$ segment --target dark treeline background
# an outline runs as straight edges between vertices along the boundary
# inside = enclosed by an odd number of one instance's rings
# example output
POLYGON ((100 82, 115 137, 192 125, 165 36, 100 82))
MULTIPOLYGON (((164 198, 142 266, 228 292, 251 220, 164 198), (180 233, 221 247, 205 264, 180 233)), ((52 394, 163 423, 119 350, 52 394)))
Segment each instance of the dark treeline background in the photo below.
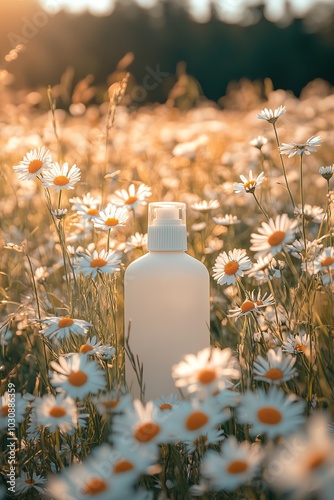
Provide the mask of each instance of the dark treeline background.
POLYGON ((148 73, 147 66, 154 70, 159 66, 161 71, 170 75, 147 93, 147 101, 164 101, 174 81, 177 63, 184 60, 187 64, 187 71, 199 81, 204 94, 210 99, 217 100, 225 94, 228 83, 245 78, 252 80, 271 79, 275 88, 291 89, 297 96, 308 82, 316 78, 322 78, 334 85, 334 23, 332 18, 326 26, 316 32, 307 31, 302 21, 298 20, 283 28, 271 23, 262 16, 257 24, 245 27, 226 24, 218 20, 214 12, 210 21, 202 24, 196 23, 178 2, 165 0, 163 7, 163 16, 156 17, 129 1, 120 1, 110 16, 96 17, 86 13, 76 16, 62 11, 54 15, 41 14, 41 6, 34 0, 0 0, 0 32, 1 66, 14 74, 16 88, 37 88, 58 83, 67 68, 71 67, 74 71, 73 85, 88 74, 94 74, 94 84, 106 85, 108 77, 115 69, 119 60, 129 51, 135 55, 129 69, 140 85, 148 73), (16 60, 6 62, 4 58, 14 46, 16 41, 24 44, 25 50, 20 52, 16 60), (35 27, 38 23, 44 26, 35 27))

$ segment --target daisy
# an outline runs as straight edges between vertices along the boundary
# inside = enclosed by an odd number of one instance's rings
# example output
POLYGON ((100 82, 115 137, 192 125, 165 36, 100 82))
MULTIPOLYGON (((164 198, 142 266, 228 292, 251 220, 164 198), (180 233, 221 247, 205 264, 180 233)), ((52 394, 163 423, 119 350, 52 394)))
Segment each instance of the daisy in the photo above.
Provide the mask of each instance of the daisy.
POLYGON ((68 210, 66 209, 54 209, 56 210, 51 210, 51 214, 59 220, 61 220, 65 218, 68 212, 68 210))
POLYGON ((234 309, 229 310, 228 317, 236 317, 237 319, 243 316, 253 313, 258 312, 259 308, 263 308, 275 303, 273 296, 271 294, 267 296, 266 292, 262 297, 259 291, 257 297, 255 297, 255 292, 253 291, 249 298, 245 299, 241 306, 234 309))
POLYGON ((130 184, 128 191, 124 189, 118 190, 112 195, 110 199, 113 204, 118 206, 125 207, 129 210, 134 209, 139 206, 147 204, 147 199, 152 195, 151 188, 144 184, 140 184, 137 190, 134 184, 130 184))
POLYGON ((234 185, 234 189, 235 193, 242 193, 240 192, 252 193, 256 190, 254 189, 261 184, 265 178, 264 176, 264 172, 262 172, 258 175, 256 179, 254 177, 253 179, 253 174, 251 170, 250 170, 248 178, 243 175, 240 175, 240 179, 242 180, 242 183, 235 183, 234 185))
POLYGON ((148 235, 147 233, 143 234, 136 232, 135 234, 130 236, 126 242, 126 246, 125 253, 133 249, 145 249, 147 246, 147 241, 148 235))
POLYGON ((227 386, 231 379, 238 379, 240 375, 239 365, 230 348, 223 349, 217 348, 205 348, 195 355, 191 354, 186 355, 180 363, 172 367, 172 377, 174 378, 176 387, 186 388, 187 392, 191 394, 195 393, 198 395, 202 394, 206 395, 221 390, 227 386))
POLYGON ((40 146, 37 150, 35 149, 27 153, 21 161, 19 165, 13 167, 14 170, 18 175, 19 180, 23 181, 33 179, 37 177, 40 178, 42 174, 46 171, 51 168, 52 163, 52 159, 49 151, 44 147, 40 148, 40 146))
POLYGON ((97 341, 96 335, 91 339, 87 339, 85 344, 81 345, 79 352, 85 355, 95 355, 98 359, 105 360, 110 360, 115 354, 115 348, 108 344, 103 345, 101 341, 97 341))
POLYGON ((275 450, 269 461, 265 478, 268 483, 276 492, 285 497, 284 493, 288 493, 290 498, 301 500, 308 498, 315 498, 325 500, 331 500, 333 496, 334 476, 334 438, 328 427, 329 422, 327 416, 323 411, 313 414, 308 421, 305 431, 292 436, 275 450))
POLYGON ((79 181, 81 177, 81 173, 79 168, 74 164, 69 170, 69 166, 66 161, 61 168, 58 163, 54 163, 51 168, 51 169, 46 171, 42 179, 42 183, 45 188, 52 188, 57 191, 61 191, 65 189, 74 189, 74 185, 79 181))
POLYGON ((327 215, 323 209, 324 208, 322 208, 318 206, 312 206, 308 204, 305 204, 303 209, 300 205, 295 207, 294 212, 295 210, 295 215, 298 217, 304 217, 305 220, 319 224, 326 220, 327 215))
POLYGON ((113 441, 116 447, 127 445, 129 450, 133 452, 140 446, 151 449, 153 453, 157 451, 157 445, 165 441, 167 435, 164 419, 161 419, 158 410, 151 401, 144 405, 138 400, 134 400, 133 405, 126 408, 122 415, 115 415, 113 419, 112 436, 113 441))
POLYGON ((323 249, 323 250, 317 257, 314 261, 314 265, 313 269, 315 275, 319 272, 333 272, 334 270, 334 247, 327 247, 323 249))
POLYGON ((300 155, 304 153, 309 156, 313 152, 317 151, 316 147, 321 146, 321 140, 320 136, 312 136, 304 143, 282 143, 282 146, 279 147, 280 154, 288 155, 288 158, 292 157, 296 154, 300 155))
MULTIPOLYGON (((301 332, 296 335, 290 335, 283 341, 282 346, 282 351, 287 352, 291 354, 309 354, 310 348, 310 339, 308 334, 304 332, 301 332)), ((313 347, 315 345, 312 343, 313 347)))
POLYGON ((176 408, 171 417, 166 424, 169 429, 169 433, 173 438, 173 442, 180 442, 193 441, 208 433, 212 429, 217 427, 229 418, 229 412, 218 408, 211 398, 202 401, 195 399, 189 401, 185 400, 181 401, 181 404, 176 408))
POLYGON ((252 264, 252 268, 248 270, 246 274, 250 277, 254 277, 257 279, 261 278, 265 280, 268 279, 268 274, 264 271, 268 270, 269 267, 273 258, 270 254, 264 257, 259 256, 256 262, 252 264))
POLYGON ((15 483, 15 494, 26 494, 29 490, 33 489, 44 496, 46 492, 45 487, 41 487, 46 483, 46 478, 43 478, 42 476, 35 473, 29 474, 25 472, 22 472, 21 475, 16 478, 15 483))
POLYGON ((298 426, 304 422, 304 401, 297 401, 294 393, 287 396, 284 392, 274 386, 267 394, 264 390, 259 389, 256 393, 248 391, 242 396, 240 406, 239 405, 237 416, 239 423, 251 425, 251 433, 254 437, 258 434, 266 434, 268 438, 272 438, 287 435, 294 431, 298 426))
POLYGON ((100 197, 96 198, 89 193, 86 193, 82 198, 78 197, 74 197, 69 199, 69 200, 72 205, 72 210, 78 211, 82 211, 82 210, 91 208, 95 208, 101 204, 101 199, 100 197))
POLYGON ((80 210, 77 211, 78 215, 79 215, 84 219, 92 221, 97 217, 99 216, 99 209, 95 206, 88 207, 86 206, 82 206, 80 210))
POLYGON ((273 384, 278 385, 291 379, 298 373, 294 366, 296 359, 289 355, 284 356, 282 350, 278 348, 275 350, 270 348, 267 353, 267 360, 260 355, 257 356, 256 362, 254 362, 254 379, 259 380, 273 384))
POLYGON ((257 136, 257 137, 253 139, 248 143, 251 145, 260 150, 261 150, 263 146, 267 144, 268 140, 268 139, 262 136, 257 136))
POLYGON ((334 164, 333 164, 329 166, 321 166, 319 169, 319 171, 320 175, 328 181, 332 178, 334 171, 334 164))
POLYGON ((117 227, 124 226, 129 216, 128 211, 123 207, 118 207, 109 203, 104 210, 100 211, 98 216, 96 216, 93 220, 94 227, 101 230, 109 230, 113 229, 117 227))
POLYGON ((100 253, 96 250, 90 251, 88 249, 83 253, 79 253, 76 259, 73 264, 76 273, 81 274, 94 278, 99 274, 107 273, 112 275, 120 269, 119 266, 122 257, 121 253, 110 251, 100 250, 100 253))
POLYGON ((214 217, 212 218, 215 223, 219 225, 225 226, 229 226, 239 224, 240 222, 240 220, 236 216, 229 214, 227 214, 222 217, 214 217))
POLYGON ((56 371, 50 374, 51 380, 51 384, 56 387, 58 392, 65 391, 70 397, 82 399, 91 393, 95 394, 104 389, 106 383, 104 374, 96 362, 89 362, 86 356, 75 353, 70 358, 60 357, 58 358, 59 364, 54 361, 51 362, 51 367, 56 371))
POLYGON ((161 414, 168 413, 175 410, 175 409, 180 403, 176 394, 172 393, 170 393, 168 397, 162 395, 160 399, 152 401, 154 406, 155 406, 161 414))
POLYGON ((220 204, 217 200, 209 200, 209 203, 205 200, 200 202, 194 203, 191 206, 192 209, 199 212, 206 213, 207 213, 218 208, 219 208, 220 204))
POLYGON ((252 444, 246 441, 238 443, 235 437, 231 436, 224 441, 222 445, 222 449, 220 453, 212 450, 207 451, 204 456, 201 468, 202 475, 208 482, 209 489, 214 491, 225 490, 231 492, 240 486, 250 481, 258 471, 263 455, 259 444, 252 444))
POLYGON ((198 447, 203 446, 207 447, 211 445, 215 446, 219 446, 221 442, 225 439, 225 432, 226 431, 214 428, 209 430, 206 434, 199 437, 192 441, 183 441, 186 447, 186 451, 188 455, 194 453, 198 447))
MULTIPOLYGON (((5 392, 0 398, 0 430, 8 428, 8 418, 15 419, 15 425, 23 422, 25 418, 26 414, 27 407, 30 401, 35 398, 29 394, 24 394, 12 392, 5 392)), ((11 391, 13 387, 9 386, 9 391, 11 391)))
POLYGON ((111 391, 101 394, 91 400, 96 407, 98 412, 102 416, 109 416, 115 413, 123 413, 127 408, 132 407, 132 397, 124 391, 126 390, 121 388, 119 389, 116 388, 111 391))
POLYGON ((256 252, 255 257, 256 258, 260 256, 269 255, 273 256, 280 252, 286 243, 292 242, 295 238, 295 230, 298 224, 298 220, 290 220, 286 214, 276 216, 275 220, 271 219, 267 222, 262 222, 261 227, 258 231, 261 234, 253 233, 251 235, 251 241, 252 245, 249 250, 256 252))
POLYGON ((227 284, 225 285, 235 285, 237 281, 237 277, 244 277, 244 272, 250 269, 252 265, 251 262, 244 249, 233 249, 232 251, 220 253, 217 258, 214 265, 213 270, 213 277, 219 285, 227 284))
POLYGON ((272 109, 264 108, 258 115, 257 113, 257 118, 260 119, 268 121, 270 123, 274 124, 278 119, 280 117, 284 114, 286 110, 285 106, 281 105, 273 111, 272 109))
POLYGON ((45 327, 41 330, 39 332, 49 339, 56 338, 56 340, 62 340, 70 338, 71 333, 76 336, 79 335, 85 336, 91 324, 83 320, 78 319, 74 319, 68 316, 64 317, 48 317, 41 321, 41 323, 45 323, 45 327))
POLYGON ((305 249, 305 242, 301 239, 296 239, 292 244, 286 245, 286 250, 292 254, 295 258, 302 259, 306 254, 309 258, 313 257, 320 252, 323 247, 324 246, 316 241, 312 241, 306 240, 306 252, 305 249))
POLYGON ((70 397, 64 398, 64 394, 59 394, 55 396, 49 394, 35 400, 33 404, 35 418, 37 423, 44 428, 48 428, 50 432, 55 432, 58 428, 61 432, 70 434, 74 432, 77 426, 78 418, 78 411, 74 400, 70 397))

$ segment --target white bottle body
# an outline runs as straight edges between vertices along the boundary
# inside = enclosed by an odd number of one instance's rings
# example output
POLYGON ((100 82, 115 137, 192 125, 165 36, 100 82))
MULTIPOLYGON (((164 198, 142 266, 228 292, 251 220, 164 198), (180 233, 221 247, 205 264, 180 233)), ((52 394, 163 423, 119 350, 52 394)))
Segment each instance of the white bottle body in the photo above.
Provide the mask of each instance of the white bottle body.
MULTIPOLYGON (((172 392, 177 392, 171 373, 172 366, 180 362, 184 355, 197 352, 210 345, 210 287, 208 270, 202 263, 182 251, 154 251, 147 254, 130 264, 125 273, 125 336, 131 321, 129 347, 136 358, 137 354, 143 367, 143 375, 145 386, 145 400, 158 399, 163 395, 167 396, 172 392)), ((138 380, 126 356, 126 382, 133 396, 139 398, 140 394, 138 380)))

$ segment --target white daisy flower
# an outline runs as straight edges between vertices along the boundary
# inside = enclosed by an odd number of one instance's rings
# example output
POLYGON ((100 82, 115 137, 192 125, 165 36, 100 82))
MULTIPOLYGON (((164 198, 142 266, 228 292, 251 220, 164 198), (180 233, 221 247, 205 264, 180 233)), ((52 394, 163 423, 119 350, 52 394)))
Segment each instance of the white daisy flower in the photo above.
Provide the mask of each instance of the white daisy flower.
POLYGON ((291 394, 288 397, 283 391, 273 386, 266 395, 265 391, 260 389, 256 392, 248 391, 242 396, 240 405, 238 409, 237 418, 240 423, 251 425, 251 433, 254 437, 259 434, 266 434, 268 438, 273 438, 290 434, 305 421, 304 413, 305 401, 297 400, 295 395, 291 394))
POLYGON ((298 224, 298 220, 292 220, 288 218, 287 214, 276 215, 275 221, 271 218, 268 222, 262 222, 261 227, 258 231, 259 234, 255 233, 251 233, 251 241, 252 245, 249 249, 256 252, 255 258, 269 254, 273 256, 282 251, 285 244, 292 242, 295 238, 295 231, 298 224))
POLYGON ((61 220, 65 218, 68 212, 68 210, 66 209, 54 209, 56 210, 51 210, 51 214, 59 220, 61 220))
POLYGON ((219 348, 205 348, 195 355, 191 354, 186 355, 180 363, 172 367, 172 377, 174 378, 176 387, 186 388, 187 392, 191 394, 201 395, 202 394, 206 395, 211 394, 215 391, 224 389, 229 383, 231 379, 238 379, 240 376, 240 370, 237 360, 232 354, 232 350, 228 348, 222 350, 219 348))
POLYGON ((280 154, 288 155, 288 158, 292 157, 296 154, 300 155, 304 153, 309 156, 313 152, 317 151, 316 147, 321 146, 321 140, 320 136, 312 136, 304 143, 282 143, 282 146, 279 147, 280 154))
POLYGON ((147 199, 152 195, 151 188, 144 184, 139 185, 138 189, 136 189, 135 185, 131 184, 128 190, 122 189, 115 192, 110 198, 112 203, 118 206, 125 207, 129 210, 134 209, 139 206, 147 204, 147 199))
POLYGON ((108 252, 102 249, 99 253, 97 250, 93 250, 92 252, 87 249, 84 253, 79 253, 73 263, 73 266, 75 270, 75 273, 81 274, 95 278, 99 274, 107 273, 111 275, 120 269, 119 266, 122 257, 121 253, 112 251, 108 252))
MULTIPOLYGON (((300 332, 296 335, 288 335, 286 339, 282 342, 282 351, 287 352, 291 354, 304 354, 308 355, 310 350, 310 340, 309 335, 305 332, 300 332)), ((313 348, 315 343, 312 342, 313 348)))
POLYGON ((127 407, 122 415, 115 415, 113 419, 112 436, 113 441, 116 447, 125 445, 126 442, 129 450, 133 452, 140 446, 147 448, 151 448, 153 452, 157 450, 157 445, 165 442, 167 435, 165 424, 166 418, 162 419, 158 410, 151 401, 144 405, 138 400, 134 400, 132 406, 127 407))
POLYGON ((263 455, 259 444, 252 444, 246 441, 238 443, 235 437, 231 436, 224 441, 220 453, 212 450, 207 451, 204 456, 201 468, 202 475, 208 482, 209 489, 214 491, 225 490, 231 492, 240 486, 250 481, 258 471, 263 455))
POLYGON ((91 393, 96 395, 100 390, 104 390, 106 383, 104 374, 96 362, 89 362, 86 356, 81 354, 75 353, 70 358, 60 357, 58 358, 59 364, 54 361, 50 362, 51 366, 55 371, 50 373, 51 380, 51 384, 56 387, 58 392, 65 391, 70 397, 82 399, 91 393))
POLYGON ((35 149, 27 153, 21 161, 19 165, 12 167, 17 174, 20 181, 35 179, 36 177, 41 178, 41 174, 45 173, 49 169, 51 168, 52 163, 52 159, 49 151, 44 147, 39 147, 37 150, 35 149))
POLYGON ((334 270, 334 247, 327 247, 323 249, 323 250, 316 258, 314 261, 313 271, 315 275, 319 272, 333 272, 334 270))
POLYGON ((70 434, 74 432, 77 426, 78 420, 78 411, 74 400, 70 397, 65 398, 63 394, 59 394, 55 396, 49 394, 35 400, 33 404, 35 418, 37 423, 44 428, 48 428, 50 432, 54 432, 58 429, 63 433, 68 433, 70 434))
POLYGON ((98 207, 101 203, 101 198, 99 197, 97 198, 93 196, 89 192, 86 194, 81 198, 79 197, 74 197, 69 199, 69 200, 72 205, 72 210, 79 211, 86 209, 94 208, 98 207))
POLYGON ((77 214, 81 216, 83 219, 93 221, 97 216, 98 218, 99 214, 100 210, 96 207, 98 206, 86 207, 88 206, 82 206, 80 210, 77 211, 77 214))
POLYGON ((231 214, 226 214, 226 215, 218 217, 213 217, 212 219, 216 224, 224 226, 228 226, 235 225, 240 223, 240 221, 237 216, 235 216, 231 214))
POLYGON ((249 176, 248 178, 243 175, 240 175, 240 179, 242 180, 242 183, 235 183, 234 185, 234 189, 235 193, 242 193, 240 192, 252 193, 255 191, 256 187, 260 185, 263 181, 265 179, 264 172, 262 172, 258 175, 256 179, 254 177, 253 179, 253 174, 251 170, 249 172, 249 176))
POLYGON ((332 178, 334 171, 334 164, 333 164, 329 166, 321 166, 319 169, 319 171, 320 175, 328 181, 332 178))
POLYGON ((71 334, 76 335, 86 335, 87 332, 91 324, 83 320, 78 319, 74 319, 68 316, 63 317, 49 317, 40 321, 46 324, 44 328, 38 332, 51 339, 56 338, 56 340, 62 340, 70 338, 71 334))
POLYGON ((81 170, 74 164, 70 169, 67 161, 61 166, 57 163, 53 163, 52 167, 43 174, 42 183, 45 188, 52 188, 57 191, 61 191, 65 189, 74 189, 74 185, 80 180, 81 176, 81 170))
POLYGON ((229 253, 223 252, 219 254, 215 262, 213 269, 213 277, 219 285, 227 284, 225 285, 235 285, 237 281, 237 277, 244 277, 244 272, 251 268, 252 264, 244 249, 234 249, 228 252, 229 253))
POLYGON ((268 143, 268 139, 262 136, 257 136, 257 137, 253 139, 248 143, 261 151, 262 147, 268 143))
POLYGON ((127 240, 126 245, 126 247, 124 251, 125 253, 133 249, 145 249, 147 246, 147 241, 148 235, 147 233, 143 234, 136 232, 135 234, 130 236, 127 240))
POLYGON ((254 379, 263 381, 271 384, 278 385, 291 379, 297 374, 297 370, 293 367, 297 359, 289 355, 284 356, 281 349, 277 348, 276 350, 272 349, 268 350, 266 359, 259 355, 254 363, 254 379))
POLYGON ((114 356, 116 351, 114 347, 109 344, 102 344, 102 342, 97 340, 96 335, 91 339, 87 339, 85 343, 80 347, 79 352, 85 355, 95 355, 98 359, 105 360, 110 360, 114 356))
POLYGON ((228 317, 236 317, 237 319, 243 316, 253 313, 258 312, 259 309, 275 304, 274 298, 271 294, 267 296, 266 292, 262 297, 259 291, 257 297, 255 297, 255 292, 253 291, 249 298, 245 299, 241 306, 234 309, 229 310, 228 317))
POLYGON ((326 220, 327 216, 326 212, 324 211, 322 207, 309 205, 310 204, 305 204, 303 210, 301 206, 301 205, 295 207, 294 211, 296 216, 299 217, 304 217, 305 220, 319 224, 326 220))
POLYGON ((29 474, 23 471, 15 480, 15 491, 16 495, 26 494, 30 490, 36 490, 39 494, 45 495, 46 491, 44 486, 47 480, 40 475, 38 475, 35 473, 29 474))
POLYGON ((128 211, 123 207, 118 207, 109 203, 104 210, 100 211, 98 216, 93 219, 93 223, 95 228, 102 230, 110 230, 119 227, 124 226, 129 216, 128 211))
POLYGON ((195 399, 189 401, 185 400, 181 401, 181 404, 176 408, 171 417, 166 424, 169 429, 169 435, 173 437, 173 442, 181 442, 192 441, 206 434, 212 429, 217 427, 229 418, 229 412, 225 410, 217 408, 217 406, 212 399, 206 399, 202 401, 195 399))
POLYGON ((324 412, 313 413, 308 421, 306 431, 294 435, 284 440, 281 446, 275 448, 274 452, 269 460, 265 477, 271 488, 281 496, 287 493, 290 498, 301 500, 308 498, 315 498, 323 500, 331 500, 333 496, 334 476, 334 438, 328 427, 329 422, 328 417, 324 412))
POLYGON ((198 222, 193 224, 192 223, 191 230, 195 232, 199 232, 204 231, 207 226, 207 223, 204 221, 200 221, 202 222, 198 222))
POLYGON ((154 406, 158 409, 159 412, 164 413, 168 413, 175 410, 175 409, 180 403, 180 401, 175 393, 170 393, 167 397, 163 395, 162 395, 160 399, 152 401, 154 406))
POLYGON ((112 389, 114 390, 102 394, 92 399, 93 404, 95 405, 100 415, 105 416, 109 416, 115 413, 123 413, 127 408, 132 407, 132 400, 131 396, 122 389, 112 389))
POLYGON ((257 118, 260 119, 268 121, 270 123, 275 123, 278 119, 280 117, 284 114, 286 110, 285 106, 281 105, 273 111, 272 109, 264 108, 258 115, 257 113, 257 118))
POLYGON ((217 428, 209 429, 206 434, 199 437, 192 441, 183 441, 186 447, 186 451, 189 455, 195 452, 195 451, 199 446, 203 446, 207 447, 211 445, 215 446, 219 446, 221 442, 225 439, 225 431, 217 428))
POLYGON ((191 208, 196 211, 204 213, 207 213, 218 208, 219 208, 220 204, 217 200, 209 200, 209 203, 205 200, 199 202, 191 204, 191 208))
POLYGON ((323 247, 324 246, 316 241, 312 241, 306 240, 306 252, 305 249, 305 243, 303 239, 297 239, 291 244, 286 244, 286 249, 290 254, 299 259, 303 259, 306 255, 310 258, 314 257, 320 252, 323 247))

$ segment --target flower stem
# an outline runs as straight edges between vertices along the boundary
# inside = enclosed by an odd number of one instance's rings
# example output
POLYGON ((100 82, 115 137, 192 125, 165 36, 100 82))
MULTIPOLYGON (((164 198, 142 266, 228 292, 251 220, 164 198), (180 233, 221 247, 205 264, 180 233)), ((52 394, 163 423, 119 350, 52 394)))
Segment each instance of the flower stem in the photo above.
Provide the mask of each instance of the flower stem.
POLYGON ((255 200, 258 206, 268 222, 269 218, 269 217, 258 200, 255 194, 255 192, 252 193, 255 200))

